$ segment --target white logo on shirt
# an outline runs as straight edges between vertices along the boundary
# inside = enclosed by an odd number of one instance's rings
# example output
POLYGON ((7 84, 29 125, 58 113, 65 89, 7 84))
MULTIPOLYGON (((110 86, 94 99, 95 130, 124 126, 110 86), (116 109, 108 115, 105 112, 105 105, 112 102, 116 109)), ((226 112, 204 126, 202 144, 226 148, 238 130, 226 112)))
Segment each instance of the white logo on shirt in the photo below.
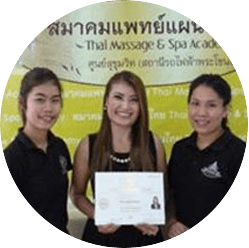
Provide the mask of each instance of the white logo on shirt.
POLYGON ((60 155, 59 158, 60 164, 62 169, 62 173, 63 175, 67 173, 67 160, 64 156, 60 155))
POLYGON ((201 169, 201 171, 203 174, 205 176, 212 179, 216 178, 220 178, 222 177, 221 174, 218 169, 217 161, 214 162, 214 163, 208 166, 201 169))

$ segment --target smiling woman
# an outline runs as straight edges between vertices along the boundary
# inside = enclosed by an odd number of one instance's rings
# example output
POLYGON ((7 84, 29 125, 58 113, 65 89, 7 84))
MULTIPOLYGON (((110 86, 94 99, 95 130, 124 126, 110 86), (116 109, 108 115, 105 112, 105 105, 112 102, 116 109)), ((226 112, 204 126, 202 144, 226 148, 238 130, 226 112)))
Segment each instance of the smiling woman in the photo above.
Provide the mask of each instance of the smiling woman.
POLYGON ((130 226, 123 225, 119 226, 110 223, 105 225, 96 226, 94 220, 94 204, 86 197, 86 186, 90 180, 92 187, 94 193, 94 173, 98 171, 113 171, 117 172, 130 171, 159 171, 164 172, 166 165, 164 150, 161 143, 148 128, 148 114, 146 92, 142 80, 131 72, 124 71, 114 75, 107 84, 103 102, 103 114, 101 126, 99 132, 94 134, 90 134, 87 138, 81 141, 75 156, 72 184, 70 192, 72 200, 79 210, 86 214, 89 218, 86 224, 82 239, 91 243, 111 247, 138 247, 157 243, 164 240, 162 233, 158 226, 147 224, 130 225, 130 226))
POLYGON ((179 141, 174 145, 169 165, 169 182, 171 193, 171 199, 173 203, 175 216, 172 217, 169 222, 168 234, 170 238, 174 237, 186 231, 198 223, 208 215, 216 207, 226 194, 231 186, 240 168, 244 154, 245 148, 245 142, 233 135, 227 125, 227 117, 229 105, 231 98, 231 89, 227 82, 218 75, 202 75, 194 80, 191 84, 188 97, 189 109, 189 118, 193 126, 194 131, 190 136, 179 141))
MULTIPOLYGON (((25 114, 25 119, 26 119, 23 131, 25 134, 34 136, 37 131, 42 131, 47 132, 52 126, 58 117, 61 106, 61 96, 57 86, 54 85, 52 81, 48 81, 45 84, 34 87, 30 92, 27 98, 25 114)), ((23 104, 22 96, 19 96, 21 108, 25 108, 23 104)), ((39 144, 38 145, 39 148, 39 144)))
POLYGON ((124 81, 121 81, 113 85, 108 97, 106 101, 105 107, 107 111, 110 121, 112 124, 112 129, 113 127, 114 129, 115 125, 120 125, 124 127, 126 126, 129 127, 133 125, 137 119, 139 114, 139 106, 138 97, 136 93, 132 87, 124 81))
POLYGON ((56 75, 51 71, 45 68, 34 68, 25 75, 21 83, 19 98, 19 108, 22 115, 23 122, 23 126, 14 140, 4 151, 6 161, 12 176, 16 184, 23 195, 30 204, 43 218, 62 231, 68 233, 67 228, 67 200, 68 184, 67 171, 71 169, 71 164, 69 152, 65 143, 59 138, 54 136, 50 131, 50 129, 58 118, 62 103, 61 94, 62 91, 60 83, 56 75))
POLYGON ((205 148, 205 144, 201 145, 201 140, 207 141, 207 145, 209 145, 210 141, 216 140, 224 131, 222 125, 221 125, 223 118, 226 118, 228 111, 228 106, 223 104, 223 99, 219 97, 219 95, 213 89, 208 86, 201 85, 193 91, 190 101, 189 106, 189 117, 192 123, 194 129, 198 134, 198 147, 202 149, 205 148))

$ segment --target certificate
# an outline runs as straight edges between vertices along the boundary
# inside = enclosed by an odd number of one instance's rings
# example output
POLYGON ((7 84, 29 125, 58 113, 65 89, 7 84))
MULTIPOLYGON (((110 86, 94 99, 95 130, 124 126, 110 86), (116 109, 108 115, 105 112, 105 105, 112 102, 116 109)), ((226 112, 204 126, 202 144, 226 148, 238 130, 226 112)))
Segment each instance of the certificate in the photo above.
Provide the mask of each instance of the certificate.
POLYGON ((98 225, 110 224, 111 223, 119 225, 135 225, 140 223, 155 224, 159 225, 161 224, 165 224, 165 213, 164 190, 163 172, 95 172, 95 224, 98 225))

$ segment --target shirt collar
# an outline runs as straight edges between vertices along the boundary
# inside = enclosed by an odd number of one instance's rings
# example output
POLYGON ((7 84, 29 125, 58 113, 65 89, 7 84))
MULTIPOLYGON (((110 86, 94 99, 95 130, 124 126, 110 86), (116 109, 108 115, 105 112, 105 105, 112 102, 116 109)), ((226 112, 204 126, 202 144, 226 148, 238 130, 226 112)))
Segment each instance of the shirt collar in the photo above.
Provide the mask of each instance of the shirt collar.
MULTIPOLYGON (((17 139, 21 142, 29 149, 38 149, 29 137, 23 132, 23 128, 20 128, 18 132, 19 132, 17 136, 17 139)), ((48 146, 50 146, 54 144, 55 142, 55 137, 51 131, 48 131, 48 146)))
POLYGON ((214 150, 221 150, 225 149, 225 148, 227 144, 231 140, 232 136, 232 135, 229 128, 225 128, 224 131, 224 132, 215 142, 210 145, 210 149, 211 148, 214 150))
POLYGON ((189 146, 195 146, 196 145, 197 133, 195 132, 193 132, 186 141, 186 144, 189 146))
MULTIPOLYGON (((224 133, 215 141, 209 146, 205 149, 218 150, 223 150, 228 142, 230 141, 232 137, 232 133, 231 133, 229 128, 228 127, 224 129, 224 133)), ((189 137, 189 138, 186 142, 186 144, 190 146, 194 146, 196 149, 197 132, 193 132, 189 137)))

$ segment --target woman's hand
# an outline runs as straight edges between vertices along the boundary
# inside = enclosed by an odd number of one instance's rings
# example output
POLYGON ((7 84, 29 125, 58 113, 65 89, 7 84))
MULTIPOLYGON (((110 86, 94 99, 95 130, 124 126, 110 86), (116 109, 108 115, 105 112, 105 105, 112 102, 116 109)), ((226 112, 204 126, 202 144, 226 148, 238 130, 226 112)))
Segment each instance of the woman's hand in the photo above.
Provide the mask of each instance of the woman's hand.
POLYGON ((141 231, 143 235, 156 236, 157 232, 158 234, 159 228, 160 227, 156 226, 147 224, 139 224, 135 226, 137 227, 136 228, 140 230, 141 231))
POLYGON ((168 233, 169 238, 173 238, 187 231, 188 230, 190 229, 182 223, 178 221, 174 222, 169 228, 168 233))
POLYGON ((111 234, 117 231, 119 227, 119 226, 112 224, 108 224, 104 225, 98 226, 98 231, 103 234, 111 234))

